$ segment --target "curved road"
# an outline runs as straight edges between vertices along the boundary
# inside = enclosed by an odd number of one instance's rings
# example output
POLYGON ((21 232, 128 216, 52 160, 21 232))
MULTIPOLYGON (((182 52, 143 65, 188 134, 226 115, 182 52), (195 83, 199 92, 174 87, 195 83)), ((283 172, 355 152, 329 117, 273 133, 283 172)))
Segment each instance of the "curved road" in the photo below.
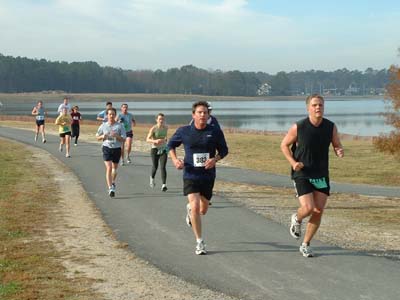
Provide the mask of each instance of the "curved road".
MULTIPOLYGON (((399 298, 398 286, 400 281, 400 262, 382 257, 376 257, 335 247, 316 241, 312 244, 319 256, 311 259, 305 259, 298 253, 298 243, 289 236, 288 229, 244 208, 219 197, 215 197, 205 221, 205 238, 208 245, 209 255, 203 256, 195 256, 194 251, 195 242, 191 230, 184 222, 186 198, 182 196, 182 174, 170 165, 168 169, 168 192, 162 193, 159 185, 153 190, 148 185, 150 158, 148 154, 134 153, 134 164, 120 168, 116 198, 110 199, 105 188, 104 171, 101 155, 100 145, 84 143, 72 149, 72 158, 66 159, 63 153, 58 153, 58 137, 49 135, 47 144, 33 143, 33 135, 30 131, 0 127, 0 136, 18 141, 44 149, 56 157, 72 170, 80 179, 87 193, 101 211, 105 220, 116 234, 119 240, 126 242, 135 253, 165 271, 201 286, 243 299, 313 299, 317 300, 330 299, 391 300, 399 298)), ((275 186, 292 186, 287 177, 233 168, 220 167, 217 175, 219 179, 275 186)), ((360 185, 334 184, 333 191, 389 196, 400 196, 400 189, 360 185)))

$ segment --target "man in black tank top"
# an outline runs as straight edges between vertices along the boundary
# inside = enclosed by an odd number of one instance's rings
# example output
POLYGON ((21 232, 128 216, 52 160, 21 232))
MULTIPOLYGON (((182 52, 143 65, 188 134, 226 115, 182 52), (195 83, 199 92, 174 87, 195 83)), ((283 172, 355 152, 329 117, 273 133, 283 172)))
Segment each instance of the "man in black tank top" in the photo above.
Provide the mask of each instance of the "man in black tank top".
POLYGON ((282 141, 281 145, 281 149, 284 155, 291 165, 291 178, 293 179, 297 195, 300 203, 300 207, 296 213, 292 215, 291 220, 290 233, 294 238, 299 239, 301 235, 301 223, 304 218, 310 217, 306 229, 303 241, 299 249, 303 256, 308 257, 313 256, 310 246, 310 242, 317 231, 320 225, 323 212, 330 191, 329 178, 329 148, 332 143, 335 152, 338 157, 343 157, 344 153, 335 124, 327 119, 323 118, 324 110, 324 98, 317 94, 307 97, 306 102, 308 117, 299 121, 292 126, 282 141))

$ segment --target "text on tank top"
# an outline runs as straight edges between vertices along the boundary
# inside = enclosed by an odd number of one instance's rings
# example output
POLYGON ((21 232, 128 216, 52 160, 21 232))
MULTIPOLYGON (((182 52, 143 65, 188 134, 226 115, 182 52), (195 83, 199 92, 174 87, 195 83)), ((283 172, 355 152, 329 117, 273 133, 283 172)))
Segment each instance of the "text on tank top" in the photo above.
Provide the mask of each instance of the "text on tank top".
POLYGON ((297 143, 293 145, 292 150, 293 156, 295 160, 304 164, 304 168, 302 170, 294 172, 292 169, 292 178, 312 178, 329 177, 329 148, 332 141, 334 123, 324 118, 318 127, 314 126, 310 121, 308 117, 297 122, 297 143))

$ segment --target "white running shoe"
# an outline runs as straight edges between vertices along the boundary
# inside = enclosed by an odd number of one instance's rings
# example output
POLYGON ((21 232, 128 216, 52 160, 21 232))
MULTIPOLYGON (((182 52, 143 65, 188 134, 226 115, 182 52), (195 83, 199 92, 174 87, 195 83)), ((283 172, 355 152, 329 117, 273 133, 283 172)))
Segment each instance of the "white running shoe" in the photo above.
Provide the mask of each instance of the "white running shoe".
POLYGON ((77 145, 77 143, 74 143, 75 148, 77 145))
POLYGON ((120 165, 123 166, 125 165, 124 160, 121 160, 120 165))
POLYGON ((38 135, 35 135, 34 140, 36 142, 38 138, 38 135))
POLYGON ((42 143, 46 143, 46 139, 44 139, 43 138, 42 143))
POLYGON ((133 163, 132 162, 129 156, 127 158, 127 163, 129 164, 133 163))
POLYGON ((191 210, 190 203, 187 203, 186 207, 187 211, 186 218, 186 224, 190 227, 192 227, 191 218, 191 210))
POLYGON ((110 197, 114 197, 115 195, 115 189, 112 187, 110 187, 109 190, 109 195, 110 197))
POLYGON ((300 253, 305 257, 312 257, 314 256, 311 248, 307 243, 302 243, 299 249, 300 253))
POLYGON ((150 175, 150 183, 149 184, 151 188, 154 188, 155 186, 155 182, 154 177, 153 179, 150 175))
POLYGON ((166 192, 168 189, 166 185, 167 184, 163 184, 161 188, 161 191, 166 192))
POLYGON ((196 246, 195 254, 198 255, 203 255, 207 254, 207 252, 205 246, 206 246, 203 240, 199 242, 198 242, 196 246))
POLYGON ((298 239, 301 237, 301 223, 299 223, 297 219, 297 215, 295 212, 291 217, 290 233, 293 238, 298 239))
POLYGON ((70 154, 66 154, 66 156, 65 154, 66 158, 71 158, 70 154))

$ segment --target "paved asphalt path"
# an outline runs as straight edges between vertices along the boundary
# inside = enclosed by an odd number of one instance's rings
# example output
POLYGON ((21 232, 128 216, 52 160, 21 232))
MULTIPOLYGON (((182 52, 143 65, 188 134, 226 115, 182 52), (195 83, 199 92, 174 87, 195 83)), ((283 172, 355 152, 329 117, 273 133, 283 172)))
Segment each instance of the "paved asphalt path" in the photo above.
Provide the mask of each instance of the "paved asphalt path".
MULTIPOLYGON (((117 193, 114 199, 109 198, 105 187, 104 168, 99 144, 80 143, 78 147, 72 147, 72 158, 66 159, 63 153, 58 153, 58 137, 49 135, 47 144, 33 143, 33 132, 0 127, 0 136, 16 140, 45 149, 71 169, 80 179, 85 189, 102 213, 105 220, 116 234, 119 240, 128 243, 130 249, 162 270, 202 286, 244 299, 317 299, 358 299, 367 300, 399 299, 400 269, 399 261, 346 250, 315 241, 313 246, 318 256, 308 259, 302 257, 298 251, 299 243, 290 237, 288 228, 272 222, 249 210, 217 196, 205 219, 204 236, 208 245, 209 255, 197 257, 194 253, 195 242, 191 230, 184 222, 186 198, 182 196, 182 173, 174 169, 169 161, 168 168, 168 192, 164 193, 160 191, 159 176, 156 188, 152 189, 148 186, 150 166, 150 158, 147 154, 135 153, 133 165, 120 167, 117 183, 117 193)), ((250 171, 220 167, 218 173, 220 179, 274 185, 282 178, 250 171)), ((393 192, 399 189, 381 188, 382 191, 393 192)), ((283 178, 284 185, 289 184, 287 178, 283 178)), ((337 185, 336 190, 345 185, 337 185)))

